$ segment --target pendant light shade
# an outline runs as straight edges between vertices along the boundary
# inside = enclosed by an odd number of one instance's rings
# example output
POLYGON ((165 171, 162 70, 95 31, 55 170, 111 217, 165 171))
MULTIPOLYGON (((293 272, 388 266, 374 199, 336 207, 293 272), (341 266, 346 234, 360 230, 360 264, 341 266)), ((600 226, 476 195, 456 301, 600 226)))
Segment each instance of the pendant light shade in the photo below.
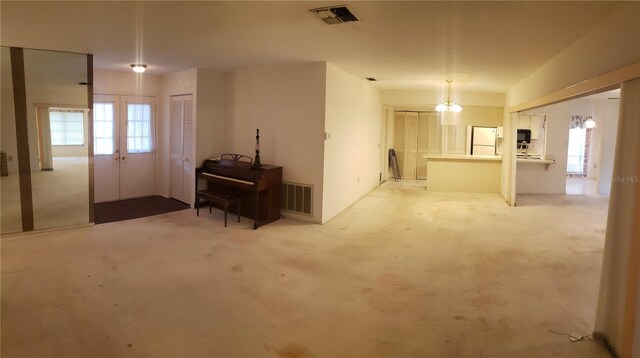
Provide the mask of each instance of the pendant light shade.
POLYGON ((448 95, 446 99, 441 103, 436 106, 435 109, 438 112, 443 112, 447 111, 456 112, 460 112, 462 111, 462 107, 454 101, 452 100, 451 95, 451 86, 452 80, 447 80, 448 86, 448 95))
POLYGON ((584 127, 588 129, 591 129, 596 128, 596 123, 591 117, 584 122, 584 127))

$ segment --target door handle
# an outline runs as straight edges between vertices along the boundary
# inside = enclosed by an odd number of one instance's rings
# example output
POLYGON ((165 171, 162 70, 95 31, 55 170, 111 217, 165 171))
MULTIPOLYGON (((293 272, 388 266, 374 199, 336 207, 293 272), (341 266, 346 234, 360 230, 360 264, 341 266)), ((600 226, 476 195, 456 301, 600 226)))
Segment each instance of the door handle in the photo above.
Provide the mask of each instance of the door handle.
POLYGON ((127 157, 126 156, 122 156, 121 158, 123 161, 126 160, 127 157))

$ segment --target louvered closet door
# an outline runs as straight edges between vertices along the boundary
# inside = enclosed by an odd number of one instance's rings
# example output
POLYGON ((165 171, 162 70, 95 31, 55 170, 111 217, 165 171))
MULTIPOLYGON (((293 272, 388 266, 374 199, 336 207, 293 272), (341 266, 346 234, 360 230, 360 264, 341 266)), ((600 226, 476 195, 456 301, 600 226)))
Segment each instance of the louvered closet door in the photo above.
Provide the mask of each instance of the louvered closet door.
POLYGON ((430 121, 430 117, 429 113, 422 112, 418 114, 417 143, 417 150, 416 173, 417 179, 427 179, 427 159, 426 157, 429 153, 430 121))
POLYGON ((393 147, 395 150, 398 163, 399 170, 401 175, 403 175, 405 166, 404 161, 405 157, 404 152, 405 154, 404 146, 405 148, 405 112, 396 112, 394 116, 394 126, 393 147))
POLYGON ((184 96, 175 96, 171 97, 171 159, 171 197, 191 205, 193 196, 193 184, 194 178, 193 153, 193 100, 191 95, 184 96))
POLYGON ((442 128, 438 114, 433 112, 428 115, 429 120, 428 141, 427 145, 429 154, 442 154, 442 128))
POLYGON ((405 153, 403 175, 404 179, 416 179, 417 159, 417 147, 418 125, 418 113, 414 112, 408 112, 405 117, 405 153))

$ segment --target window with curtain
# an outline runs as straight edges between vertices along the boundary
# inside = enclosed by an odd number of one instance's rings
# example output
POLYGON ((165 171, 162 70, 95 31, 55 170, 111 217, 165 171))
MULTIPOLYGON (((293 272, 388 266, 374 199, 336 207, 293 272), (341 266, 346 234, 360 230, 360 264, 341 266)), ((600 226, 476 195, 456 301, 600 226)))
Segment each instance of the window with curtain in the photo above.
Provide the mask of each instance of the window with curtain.
POLYGON ((589 146, 589 141, 591 133, 591 129, 586 128, 584 123, 591 117, 578 115, 572 115, 569 133, 567 164, 567 175, 570 176, 585 177, 587 174, 589 146))
POLYGON ((151 114, 151 105, 147 104, 137 104, 127 103, 128 118, 127 127, 127 153, 147 153, 152 151, 151 114))
POLYGON ((94 105, 94 155, 110 155, 114 154, 114 103, 104 103, 96 102, 94 105))
POLYGON ((49 121, 50 119, 52 145, 57 146, 80 146, 84 145, 84 111, 80 110, 56 108, 49 108, 49 121))

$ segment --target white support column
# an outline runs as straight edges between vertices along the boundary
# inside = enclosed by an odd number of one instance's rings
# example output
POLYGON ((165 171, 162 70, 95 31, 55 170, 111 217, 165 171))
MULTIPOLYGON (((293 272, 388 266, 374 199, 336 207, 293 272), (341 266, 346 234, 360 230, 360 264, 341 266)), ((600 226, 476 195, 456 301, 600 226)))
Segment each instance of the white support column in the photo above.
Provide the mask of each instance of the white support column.
POLYGON ((622 83, 620 114, 611 192, 601 280, 594 336, 606 339, 609 346, 623 358, 640 357, 640 350, 638 312, 640 308, 639 298, 640 274, 640 107, 640 78, 622 83))

